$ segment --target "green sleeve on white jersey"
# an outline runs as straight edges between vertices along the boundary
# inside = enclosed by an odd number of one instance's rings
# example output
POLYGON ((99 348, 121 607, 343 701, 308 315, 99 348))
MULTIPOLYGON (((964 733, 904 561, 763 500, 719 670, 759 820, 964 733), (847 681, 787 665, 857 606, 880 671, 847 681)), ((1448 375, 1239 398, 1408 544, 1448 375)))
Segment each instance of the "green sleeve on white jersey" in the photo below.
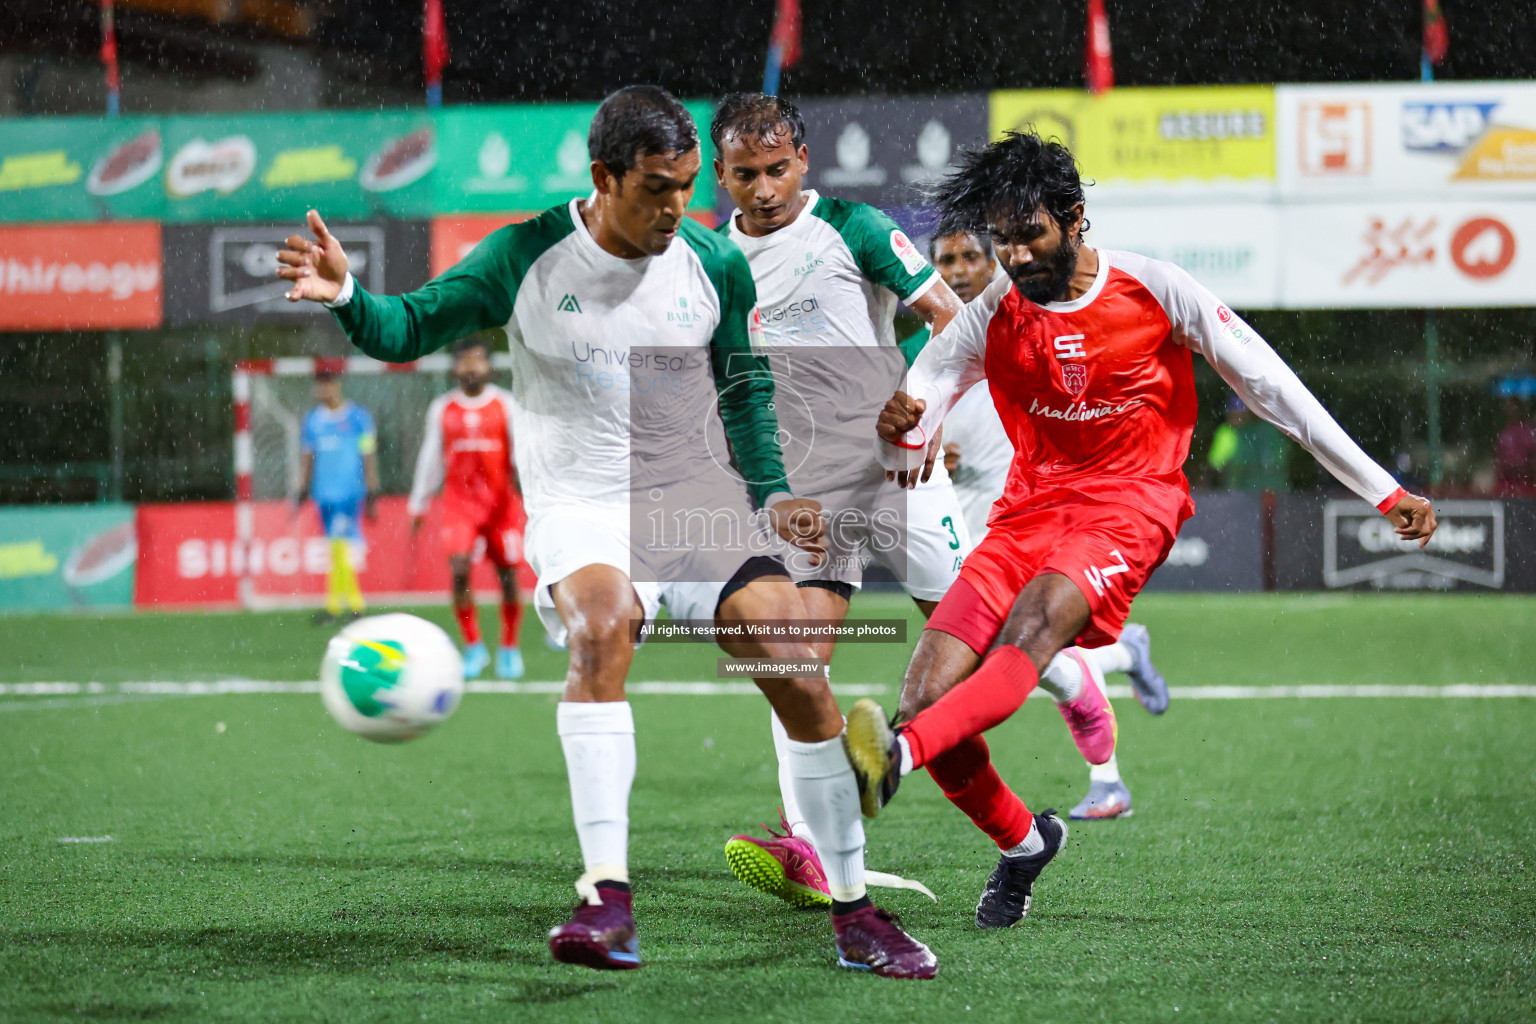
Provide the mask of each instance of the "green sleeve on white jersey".
POLYGON ((935 271, 917 248, 888 215, 873 206, 822 197, 811 213, 838 231, 866 279, 891 291, 901 300, 906 301, 930 281, 935 271))
POLYGON ((371 357, 390 362, 411 362, 475 332, 504 326, 511 320, 517 292, 530 267, 541 255, 575 229, 567 207, 561 205, 532 220, 503 227, 482 240, 462 261, 418 289, 400 296, 374 296, 356 284, 351 302, 331 311, 354 345, 371 357))
POLYGON ((720 399, 719 411, 737 466, 749 484, 754 501, 760 503, 773 492, 790 491, 776 437, 779 425, 772 405, 776 391, 767 358, 754 350, 752 333, 757 301, 755 285, 747 258, 733 242, 686 218, 679 233, 700 261, 716 293, 720 308, 720 322, 711 341, 711 362, 720 399))

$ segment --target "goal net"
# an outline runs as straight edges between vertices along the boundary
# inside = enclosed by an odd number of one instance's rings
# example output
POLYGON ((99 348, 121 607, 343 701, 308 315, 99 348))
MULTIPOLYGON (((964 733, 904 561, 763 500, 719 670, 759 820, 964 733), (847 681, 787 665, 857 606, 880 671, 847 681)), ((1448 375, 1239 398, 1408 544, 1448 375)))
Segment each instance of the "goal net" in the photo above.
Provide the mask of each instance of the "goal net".
MULTIPOLYGON (((448 582, 445 560, 438 549, 435 506, 420 534, 412 535, 405 506, 431 400, 453 387, 450 356, 438 353, 411 364, 387 364, 363 356, 335 359, 303 357, 248 361, 238 364, 234 374, 236 507, 230 569, 238 578, 241 603, 254 608, 316 605, 323 602, 331 552, 311 502, 294 518, 290 501, 300 488, 302 469, 301 425, 314 404, 315 373, 320 370, 338 371, 344 399, 366 408, 375 420, 380 491, 376 518, 363 524, 364 543, 354 552, 364 593, 375 603, 440 602, 446 598, 448 582)), ((495 383, 508 386, 510 358, 506 353, 494 353, 495 383)), ((476 590, 495 592, 494 579, 487 568, 479 567, 475 578, 476 590)))

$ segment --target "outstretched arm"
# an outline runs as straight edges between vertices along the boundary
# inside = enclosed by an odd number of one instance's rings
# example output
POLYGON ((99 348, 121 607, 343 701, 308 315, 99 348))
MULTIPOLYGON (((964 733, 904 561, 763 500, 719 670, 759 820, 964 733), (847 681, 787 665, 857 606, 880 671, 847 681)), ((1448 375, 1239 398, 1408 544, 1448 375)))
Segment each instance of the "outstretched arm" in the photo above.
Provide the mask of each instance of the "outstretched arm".
POLYGON ((1191 278, 1179 291, 1175 321, 1182 342, 1202 354, 1254 413, 1307 449, 1336 479, 1374 506, 1394 523, 1398 537, 1426 544, 1437 526, 1430 501, 1408 493, 1390 474, 1363 451, 1261 336, 1191 278))
POLYGON ((278 276, 294 283, 286 297, 291 301, 317 301, 329 307, 352 342, 366 354, 388 362, 411 362, 475 331, 504 326, 511 318, 512 273, 495 241, 488 239, 457 265, 413 292, 400 296, 373 296, 358 285, 348 270, 348 261, 340 244, 328 230, 318 212, 310 210, 307 219, 313 239, 293 234, 278 255, 278 276))

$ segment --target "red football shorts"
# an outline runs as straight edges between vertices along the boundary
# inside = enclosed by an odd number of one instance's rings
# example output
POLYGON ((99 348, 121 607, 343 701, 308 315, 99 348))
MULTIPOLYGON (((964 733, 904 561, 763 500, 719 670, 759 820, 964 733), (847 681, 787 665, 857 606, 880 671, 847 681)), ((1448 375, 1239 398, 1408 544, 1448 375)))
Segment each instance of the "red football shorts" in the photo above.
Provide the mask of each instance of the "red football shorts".
POLYGON ((504 568, 518 565, 523 559, 523 533, 526 517, 520 502, 514 501, 497 510, 467 509, 445 504, 441 541, 445 553, 450 557, 469 555, 474 560, 478 560, 477 542, 483 541, 483 555, 495 565, 504 568))
POLYGON ((987 653, 1019 594, 1030 581, 1043 574, 1058 573, 1070 579, 1087 599, 1091 618, 1075 642, 1084 647, 1104 646, 1118 639, 1134 597, 1171 550, 1173 538, 1152 519, 1126 506, 1082 500, 1022 509, 991 524, 983 541, 966 557, 958 580, 949 590, 926 625, 958 637, 979 654, 987 653))

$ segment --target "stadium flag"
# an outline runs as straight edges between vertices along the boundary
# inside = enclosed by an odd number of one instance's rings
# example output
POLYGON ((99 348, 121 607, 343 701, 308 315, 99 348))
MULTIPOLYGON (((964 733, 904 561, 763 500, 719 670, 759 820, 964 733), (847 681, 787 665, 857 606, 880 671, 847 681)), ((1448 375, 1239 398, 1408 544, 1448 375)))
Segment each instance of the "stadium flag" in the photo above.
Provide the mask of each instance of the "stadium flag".
POLYGON ((1433 66, 1443 63, 1448 49, 1448 28, 1438 0, 1424 0, 1421 60, 1421 79, 1427 82, 1433 80, 1433 66))
POLYGON ((1095 95, 1100 95, 1115 86, 1108 21, 1103 0, 1088 0, 1085 57, 1085 74, 1088 91, 1095 95))
POLYGON ((436 108, 441 105, 442 87, 442 73, 450 58, 445 18, 441 0, 425 0, 423 32, 423 52, 428 108, 436 108))
POLYGON ((113 0, 101 0, 102 43, 100 50, 100 58, 104 66, 107 86, 107 112, 109 116, 118 116, 120 109, 120 81, 113 0))
POLYGON ((795 66, 801 56, 801 14, 799 0, 777 0, 774 25, 772 30, 765 74, 763 92, 770 95, 778 93, 781 70, 795 66))

